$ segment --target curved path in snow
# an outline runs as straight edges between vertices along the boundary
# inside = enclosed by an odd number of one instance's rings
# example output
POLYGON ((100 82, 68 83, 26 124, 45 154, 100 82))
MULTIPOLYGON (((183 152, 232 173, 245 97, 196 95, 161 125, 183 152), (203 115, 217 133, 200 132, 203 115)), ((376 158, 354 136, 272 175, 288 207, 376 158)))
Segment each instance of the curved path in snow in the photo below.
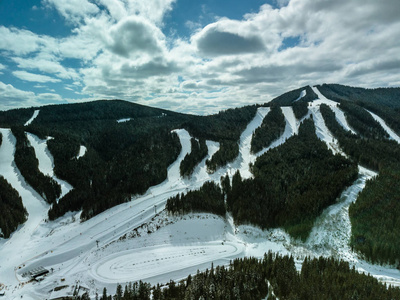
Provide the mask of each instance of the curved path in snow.
POLYGON ((163 245, 134 249, 112 254, 102 259, 92 266, 90 272, 91 276, 100 282, 105 283, 117 283, 150 279, 163 275, 163 277, 168 274, 190 268, 198 269, 199 266, 219 260, 223 259, 229 261, 229 259, 234 258, 242 254, 245 246, 227 242, 223 244, 220 242, 209 242, 198 245, 181 246, 163 245))

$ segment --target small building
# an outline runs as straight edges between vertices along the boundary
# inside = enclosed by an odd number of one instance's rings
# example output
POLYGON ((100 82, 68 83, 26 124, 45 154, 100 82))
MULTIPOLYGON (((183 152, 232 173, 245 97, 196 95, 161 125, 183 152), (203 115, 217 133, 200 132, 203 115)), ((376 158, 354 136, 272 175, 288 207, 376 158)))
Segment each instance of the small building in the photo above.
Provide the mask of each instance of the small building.
POLYGON ((39 267, 38 267, 29 271, 28 273, 32 279, 36 280, 40 277, 45 275, 49 273, 49 270, 45 269, 45 268, 41 266, 39 267))

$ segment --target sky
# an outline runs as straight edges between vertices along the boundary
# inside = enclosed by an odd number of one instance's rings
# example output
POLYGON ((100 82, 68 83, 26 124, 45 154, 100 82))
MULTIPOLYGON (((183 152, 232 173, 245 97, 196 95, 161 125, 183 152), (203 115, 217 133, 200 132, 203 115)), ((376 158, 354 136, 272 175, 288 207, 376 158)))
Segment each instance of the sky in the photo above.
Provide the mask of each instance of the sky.
POLYGON ((228 108, 266 102, 287 91, 307 85, 334 83, 371 88, 400 86, 400 1, 392 0, 202 0, 0 0, 0 110, 50 104, 73 103, 102 99, 120 99, 186 113, 209 114, 228 108))

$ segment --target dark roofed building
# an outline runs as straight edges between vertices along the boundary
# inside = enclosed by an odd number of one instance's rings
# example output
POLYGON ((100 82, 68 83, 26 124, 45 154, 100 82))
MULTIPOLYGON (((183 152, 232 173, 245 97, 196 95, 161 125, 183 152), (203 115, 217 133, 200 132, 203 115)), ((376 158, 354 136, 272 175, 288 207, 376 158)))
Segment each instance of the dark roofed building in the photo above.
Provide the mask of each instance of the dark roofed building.
POLYGON ((37 279, 37 278, 46 274, 49 273, 49 270, 45 269, 45 268, 41 266, 36 268, 28 272, 32 279, 37 279))

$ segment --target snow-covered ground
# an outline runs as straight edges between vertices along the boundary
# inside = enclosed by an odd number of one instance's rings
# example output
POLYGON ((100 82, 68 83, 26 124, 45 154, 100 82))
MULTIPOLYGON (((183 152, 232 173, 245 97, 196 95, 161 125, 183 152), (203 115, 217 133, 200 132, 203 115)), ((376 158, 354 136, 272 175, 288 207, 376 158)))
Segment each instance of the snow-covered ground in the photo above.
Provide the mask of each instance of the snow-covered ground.
MULTIPOLYGON (((51 291, 57 286, 81 284, 90 288, 92 296, 105 286, 112 293, 118 284, 141 279, 154 284, 167 282, 171 279, 178 280, 214 264, 228 264, 231 259, 250 255, 260 257, 270 250, 284 254, 293 254, 300 259, 306 256, 331 255, 348 261, 361 271, 365 271, 390 284, 400 285, 400 270, 368 264, 349 249, 350 224, 348 216, 348 208, 365 185, 365 181, 376 174, 360 167, 360 177, 354 184, 344 191, 338 203, 326 209, 317 220, 309 239, 304 243, 291 239, 282 229, 262 230, 253 226, 235 226, 229 214, 224 218, 209 214, 190 214, 180 217, 167 215, 164 209, 168 198, 177 194, 198 188, 207 180, 219 181, 222 175, 240 171, 243 177, 250 177, 249 163, 254 162, 257 156, 283 143, 289 137, 298 132, 298 124, 291 108, 282 108, 286 122, 285 133, 267 149, 256 155, 250 153, 251 134, 260 126, 269 108, 259 108, 257 114, 241 135, 239 157, 233 162, 211 174, 207 173, 205 161, 219 149, 218 142, 206 141, 209 155, 198 165, 190 178, 180 178, 179 167, 185 155, 191 151, 190 136, 186 130, 176 130, 182 146, 181 154, 168 169, 167 179, 162 183, 149 189, 144 195, 133 197, 131 201, 112 208, 83 223, 79 222, 80 213, 70 213, 53 222, 44 222, 48 206, 23 180, 13 162, 15 140, 9 129, 2 129, 3 143, 0 149, 0 171, 20 193, 30 214, 28 221, 15 232, 10 239, 0 241, 0 281, 6 285, 7 299, 16 299, 23 295, 25 299, 41 299, 49 297, 51 291), (40 265, 52 271, 40 283, 32 283, 22 274, 40 265), (15 247, 20 250, 15 255, 15 247)), ((325 126, 317 104, 313 103, 310 109, 320 137, 338 151, 337 144, 325 126)), ((53 166, 44 146, 35 145, 35 151, 41 163, 41 171, 50 173, 53 166)))

